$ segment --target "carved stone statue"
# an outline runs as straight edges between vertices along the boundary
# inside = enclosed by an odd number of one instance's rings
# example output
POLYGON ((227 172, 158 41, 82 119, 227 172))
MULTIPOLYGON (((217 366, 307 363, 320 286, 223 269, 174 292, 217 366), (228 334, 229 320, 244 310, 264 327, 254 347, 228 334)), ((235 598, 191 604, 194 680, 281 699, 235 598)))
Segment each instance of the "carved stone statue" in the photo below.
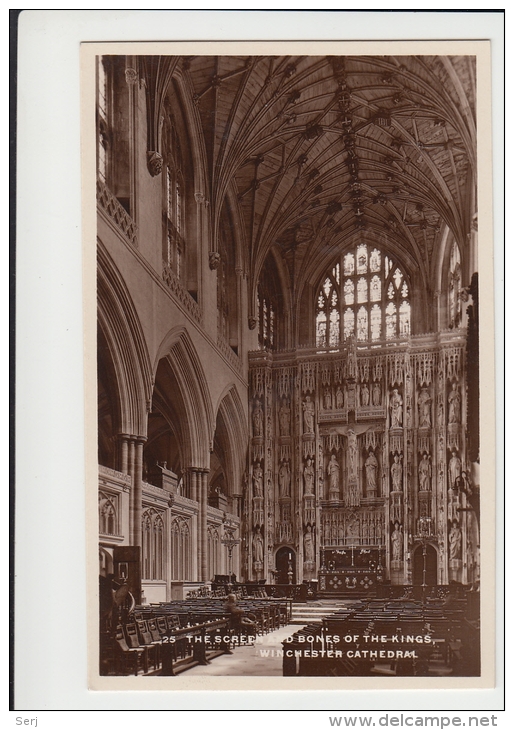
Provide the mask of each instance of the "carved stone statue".
POLYGON ((377 478, 378 462, 372 450, 370 450, 367 458, 365 462, 366 479, 367 487, 367 491, 375 491, 377 487, 377 478))
POLYGON ((348 475, 349 479, 354 479, 357 475, 357 436, 353 430, 354 429, 348 429, 348 475))
POLYGON ((260 401, 257 400, 253 412, 253 418, 252 416, 253 424, 253 433, 254 437, 263 437, 263 413, 260 401))
POLYGON ((361 387, 360 391, 361 397, 361 405, 365 407, 369 405, 370 399, 370 394, 368 386, 365 382, 361 387))
POLYGON ((449 476, 449 486, 453 489, 457 480, 458 480, 461 475, 461 469, 462 465, 461 460, 458 456, 455 450, 452 451, 452 456, 449 462, 448 470, 449 476))
POLYGON ((281 436, 288 436, 290 432, 290 408, 286 399, 284 398, 281 406, 279 410, 279 427, 281 436))
POLYGON ((259 532, 254 536, 253 543, 253 559, 254 563, 263 563, 263 540, 261 535, 259 532))
POLYGON ((306 396, 306 398, 303 404, 304 418, 304 433, 314 433, 314 422, 315 406, 313 401, 312 403, 310 396, 306 396))
POLYGON ((448 498, 447 512, 449 520, 456 520, 459 515, 460 501, 458 492, 450 487, 447 494, 448 498))
POLYGON ((209 254, 209 268, 212 270, 216 270, 221 262, 221 255, 219 252, 215 251, 210 251, 209 254))
POLYGON ((373 385, 372 397, 373 405, 376 406, 380 406, 381 402, 381 389, 380 384, 377 380, 373 385))
POLYGON ((303 472, 304 478, 304 483, 305 495, 314 495, 314 486, 315 472, 314 467, 312 464, 312 459, 308 458, 303 472))
POLYGON ((431 485, 430 483, 432 471, 431 464, 427 453, 424 453, 422 459, 419 464, 418 468, 419 486, 419 491, 429 491, 431 485))
POLYGON ((449 538, 449 556, 451 560, 460 559, 461 555, 461 551, 462 535, 460 528, 456 520, 454 520, 453 525, 450 531, 449 538))
POLYGON ((325 410, 331 410, 332 408, 332 395, 330 389, 327 387, 324 392, 324 406, 325 410))
POLYGON ((336 392, 336 409, 342 409, 344 406, 344 395, 340 385, 337 389, 336 392))
POLYGON ((400 526, 398 522, 395 523, 395 528, 391 536, 392 550, 392 559, 399 562, 402 558, 403 548, 403 533, 400 526))
POLYGON ((331 499, 339 499, 339 478, 340 468, 339 464, 336 459, 336 455, 332 454, 327 468, 327 472, 329 479, 329 494, 331 499))
POLYGON ((280 497, 290 497, 290 469, 288 461, 284 461, 280 466, 278 475, 279 477, 279 491, 280 497))
POLYGON ((402 491, 402 484, 403 470, 402 465, 397 454, 394 457, 393 465, 392 463, 391 468, 391 475, 392 481, 393 491, 402 491))
POLYGON ((432 400, 428 391, 425 387, 421 391, 418 400, 419 422, 419 428, 431 428, 431 404, 432 400))
POLYGON ((314 543, 314 537, 312 533, 312 528, 308 525, 305 532, 304 537, 304 562, 314 562, 315 558, 314 543))
POLYGON ((259 463, 257 463, 253 470, 253 491, 254 497, 263 497, 263 471, 259 463))
POLYGON ((391 428, 402 428, 402 412, 403 400, 397 389, 395 388, 392 393, 390 400, 391 428))
POLYGON ((448 397, 448 424, 455 424, 460 423, 460 407, 461 399, 459 391, 456 383, 452 383, 452 390, 448 397))

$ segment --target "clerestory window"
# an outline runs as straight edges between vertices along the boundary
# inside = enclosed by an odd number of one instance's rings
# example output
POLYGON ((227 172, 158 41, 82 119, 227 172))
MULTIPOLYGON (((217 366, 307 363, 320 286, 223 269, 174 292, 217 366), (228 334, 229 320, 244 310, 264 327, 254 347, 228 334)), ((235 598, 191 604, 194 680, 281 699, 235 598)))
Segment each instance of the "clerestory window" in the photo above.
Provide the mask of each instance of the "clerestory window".
POLYGON ((164 160, 164 170, 163 181, 165 186, 164 195, 164 237, 163 256, 164 264, 172 269, 178 278, 184 278, 185 243, 184 238, 184 188, 183 161, 181 147, 174 118, 170 115, 165 118, 163 138, 164 160))

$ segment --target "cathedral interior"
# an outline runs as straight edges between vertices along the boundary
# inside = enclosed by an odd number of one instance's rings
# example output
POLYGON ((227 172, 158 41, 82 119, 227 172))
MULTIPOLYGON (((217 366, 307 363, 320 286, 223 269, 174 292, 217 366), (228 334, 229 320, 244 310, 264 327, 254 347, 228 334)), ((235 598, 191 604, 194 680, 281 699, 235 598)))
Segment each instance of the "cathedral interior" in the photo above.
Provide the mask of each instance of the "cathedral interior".
POLYGON ((123 586, 138 607, 164 605, 240 585, 243 599, 257 585, 261 595, 299 600, 352 599, 449 589, 479 592, 479 497, 478 248, 475 57, 469 56, 104 56, 96 61, 99 537, 100 579, 124 601, 123 586))

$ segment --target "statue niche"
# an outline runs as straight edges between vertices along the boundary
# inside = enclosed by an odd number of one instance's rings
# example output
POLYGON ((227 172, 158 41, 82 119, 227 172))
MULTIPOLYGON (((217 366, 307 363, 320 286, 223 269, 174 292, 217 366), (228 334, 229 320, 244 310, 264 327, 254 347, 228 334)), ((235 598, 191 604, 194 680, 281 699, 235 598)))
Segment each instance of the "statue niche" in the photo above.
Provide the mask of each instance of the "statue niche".
POLYGON ((307 397, 303 403, 304 421, 304 433, 309 434, 314 434, 315 407, 314 403, 309 396, 305 396, 307 397))
POLYGON ((423 387, 418 398, 418 418, 419 428, 431 428, 431 406, 432 400, 427 388, 423 387))
POLYGON ((377 495, 377 483, 378 461, 372 449, 370 449, 364 465, 365 466, 366 482, 366 496, 373 497, 377 495))
POLYGON ((263 413, 260 401, 256 400, 252 415, 253 431, 253 436, 260 439, 263 435, 263 413))
POLYGON ((400 394, 396 388, 394 388, 390 397, 389 407, 390 413, 390 425, 392 429, 402 428, 403 420, 403 400, 400 394))
POLYGON ((461 397, 457 385, 457 383, 453 383, 451 392, 449 393, 448 400, 448 425, 456 424, 460 423, 461 397))
POLYGON ((289 461, 283 461, 280 466, 278 474, 279 488, 279 494, 280 498, 286 498, 290 497, 290 483, 291 479, 289 461))
POLYGON ((430 460, 430 456, 425 452, 419 464, 418 468, 419 490, 422 491, 429 491, 431 487, 431 483, 432 469, 430 460))
POLYGON ((305 496, 314 495, 314 488, 315 472, 314 467, 312 464, 312 459, 308 458, 305 466, 303 474, 304 480, 304 492, 305 496))
POLYGON ((340 495, 340 487, 339 483, 340 473, 340 467, 335 454, 332 454, 328 463, 327 472, 329 484, 329 501, 339 501, 340 495))
POLYGON ((290 432, 290 417, 291 411, 287 399, 284 398, 281 406, 279 410, 279 428, 280 436, 284 437, 289 436, 290 432))

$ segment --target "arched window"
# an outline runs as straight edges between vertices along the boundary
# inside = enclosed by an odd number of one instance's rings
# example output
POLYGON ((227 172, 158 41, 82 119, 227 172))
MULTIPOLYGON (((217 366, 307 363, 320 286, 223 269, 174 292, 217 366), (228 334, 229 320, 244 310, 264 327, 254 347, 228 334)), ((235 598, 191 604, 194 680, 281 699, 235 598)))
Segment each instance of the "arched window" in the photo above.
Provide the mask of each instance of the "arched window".
POLYGON ((266 259, 259 278, 257 297, 258 334, 259 348, 274 351, 284 346, 286 312, 284 310, 284 303, 281 283, 274 257, 270 254, 266 259))
POLYGON ((163 238, 163 264, 172 269, 179 279, 184 278, 185 249, 184 228, 184 167, 181 147, 174 117, 169 113, 165 116, 163 135, 163 146, 164 168, 163 183, 165 187, 163 197, 164 201, 163 212, 164 231, 163 238))
POLYGON ((116 535, 118 518, 117 513, 117 498, 113 495, 108 495, 102 492, 99 492, 99 529, 100 533, 108 535, 116 535))
POLYGON ((163 562, 164 540, 164 522, 161 514, 153 509, 148 509, 142 515, 142 578, 145 580, 164 580, 163 562))
POLYGON ((361 243, 343 254, 338 262, 327 272, 318 291, 316 303, 316 346, 330 348, 351 337, 355 337, 358 342, 374 342, 408 336, 410 332, 411 311, 409 286, 402 271, 392 258, 384 255, 379 249, 361 243))
POLYGON ((172 580, 191 580, 191 537, 188 523, 184 520, 177 517, 172 521, 171 528, 171 564, 172 580))
POLYGON ((460 293, 462 286, 462 282, 460 253, 457 244, 454 242, 451 249, 449 270, 448 283, 448 325, 450 329, 459 327, 462 315, 460 293))
POLYGON ((216 574, 220 573, 219 566, 220 542, 219 534, 214 526, 209 526, 207 530, 207 546, 208 568, 208 576, 213 579, 216 574))

